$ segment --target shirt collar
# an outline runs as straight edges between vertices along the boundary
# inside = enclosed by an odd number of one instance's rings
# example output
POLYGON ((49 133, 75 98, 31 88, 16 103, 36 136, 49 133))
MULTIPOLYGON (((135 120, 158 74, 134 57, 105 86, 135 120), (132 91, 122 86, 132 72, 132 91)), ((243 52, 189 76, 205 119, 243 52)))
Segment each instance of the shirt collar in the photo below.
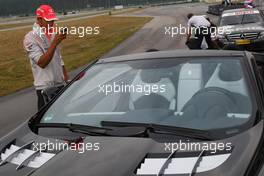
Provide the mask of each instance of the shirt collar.
POLYGON ((45 30, 44 32, 41 27, 38 25, 40 24, 34 23, 33 28, 33 32, 36 34, 40 37, 41 37, 45 36, 45 32, 44 34, 45 30))
POLYGON ((36 34, 41 38, 45 40, 48 40, 49 41, 53 39, 54 37, 54 35, 52 35, 52 31, 50 31, 51 34, 49 35, 48 33, 44 33, 47 31, 43 30, 42 26, 41 28, 38 23, 34 23, 33 28, 33 32, 36 34))

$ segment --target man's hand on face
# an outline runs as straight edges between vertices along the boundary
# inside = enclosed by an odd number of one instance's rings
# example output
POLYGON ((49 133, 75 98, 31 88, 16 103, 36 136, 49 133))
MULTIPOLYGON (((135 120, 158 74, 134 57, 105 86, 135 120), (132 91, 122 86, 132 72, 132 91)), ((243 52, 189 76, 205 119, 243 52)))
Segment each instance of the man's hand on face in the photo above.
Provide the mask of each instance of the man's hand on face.
POLYGON ((65 38, 66 40, 66 36, 68 35, 64 34, 58 33, 60 34, 56 34, 54 38, 53 43, 54 41, 56 45, 59 45, 65 38))

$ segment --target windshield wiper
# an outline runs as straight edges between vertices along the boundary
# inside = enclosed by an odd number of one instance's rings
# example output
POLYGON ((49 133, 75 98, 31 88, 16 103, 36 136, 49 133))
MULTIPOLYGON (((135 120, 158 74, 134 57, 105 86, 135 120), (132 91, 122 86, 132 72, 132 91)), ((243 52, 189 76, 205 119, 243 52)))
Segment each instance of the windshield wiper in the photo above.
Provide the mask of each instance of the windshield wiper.
POLYGON ((76 132, 91 135, 107 135, 108 132, 112 130, 113 129, 107 128, 92 126, 83 125, 70 123, 39 123, 41 124, 37 124, 36 127, 41 128, 67 128, 72 132, 76 132))
POLYGON ((246 21, 241 24, 246 24, 255 23, 257 22, 251 21, 246 21))
POLYGON ((146 137, 150 133, 163 134, 179 136, 196 139, 203 140, 212 140, 212 137, 211 137, 209 132, 207 131, 200 130, 187 128, 170 126, 155 124, 136 123, 126 122, 104 121, 102 121, 101 124, 104 127, 100 127, 84 125, 68 123, 41 123, 36 125, 36 127, 41 128, 66 128, 70 130, 68 131, 74 132, 95 136, 107 136, 130 137, 146 137), (110 128, 105 128, 105 126, 112 127, 110 128))
POLYGON ((41 128, 68 128, 71 132, 75 132, 89 135, 96 136, 110 136, 127 137, 142 136, 142 134, 145 134, 145 130, 147 130, 143 127, 128 127, 130 126, 123 128, 108 128, 92 126, 76 124, 68 123, 39 123, 41 124, 37 124, 36 127, 41 128))
POLYGON ((229 23, 226 25, 237 25, 241 23, 239 23, 229 23))
POLYGON ((213 139, 210 135, 209 131, 200 130, 196 129, 187 128, 172 126, 163 125, 155 124, 139 123, 129 122, 125 122, 107 121, 102 121, 101 124, 102 126, 115 127, 144 127, 145 129, 144 133, 150 132, 152 133, 165 134, 179 136, 196 139, 203 140, 213 140, 213 139))

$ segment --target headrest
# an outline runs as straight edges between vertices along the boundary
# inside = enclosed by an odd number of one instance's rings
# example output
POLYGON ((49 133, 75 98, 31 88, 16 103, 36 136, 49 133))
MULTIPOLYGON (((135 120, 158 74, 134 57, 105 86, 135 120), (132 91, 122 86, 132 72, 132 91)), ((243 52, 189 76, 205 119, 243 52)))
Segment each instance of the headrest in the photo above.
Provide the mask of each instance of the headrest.
POLYGON ((243 78, 242 71, 241 72, 240 67, 237 63, 231 62, 233 63, 226 63, 218 64, 218 65, 215 70, 211 77, 206 84, 205 87, 219 87, 227 90, 231 92, 238 93, 243 95, 248 96, 247 89, 247 87, 243 78))
POLYGON ((155 83, 160 82, 163 78, 167 79, 171 79, 174 75, 175 70, 172 69, 174 68, 164 68, 160 69, 150 68, 152 69, 147 69, 141 70, 140 75, 142 81, 146 83, 155 83))
POLYGON ((165 70, 157 69, 145 69, 140 72, 140 77, 143 82, 148 83, 155 83, 160 82, 163 77, 168 77, 168 75, 163 71, 165 70))
POLYGON ((238 64, 234 63, 230 64, 232 63, 222 63, 220 66, 218 75, 220 79, 221 80, 227 82, 233 81, 237 81, 241 79, 242 79, 241 67, 238 64))

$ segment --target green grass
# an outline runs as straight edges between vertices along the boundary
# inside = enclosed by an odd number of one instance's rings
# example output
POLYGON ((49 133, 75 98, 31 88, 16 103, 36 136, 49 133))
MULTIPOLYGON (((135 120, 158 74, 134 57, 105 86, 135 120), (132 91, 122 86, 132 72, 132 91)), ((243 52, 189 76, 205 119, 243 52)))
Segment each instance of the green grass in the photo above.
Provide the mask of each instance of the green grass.
MULTIPOLYGON (((23 22, 19 23, 15 23, 5 24, 6 23, 0 24, 0 30, 11 28, 17 27, 21 27, 28 26, 32 24, 32 22, 23 22)), ((126 9, 116 10, 111 10, 111 14, 114 15, 122 14, 127 13, 135 12, 141 10, 140 8, 130 8, 126 9)), ((61 19, 62 21, 81 17, 89 17, 89 15, 87 16, 87 14, 80 14, 77 16, 63 16, 65 17, 61 19)), ((108 14, 107 10, 104 11, 106 12, 94 12, 94 16, 96 14, 104 14, 102 13, 108 14)), ((32 20, 32 17, 21 17, 17 19, 21 20, 29 19, 31 18, 32 20)), ((13 20, 12 18, 11 21, 13 20)), ((92 13, 91 15, 93 15, 92 13)), ((109 11, 110 13, 110 10, 109 11)))
MULTIPOLYGON (((73 69, 77 68, 106 53, 115 47, 142 27, 145 23, 149 22, 152 18, 146 17, 123 17, 101 16, 91 18, 60 23, 59 25, 68 26, 93 26, 91 27, 100 26, 100 34, 87 36, 80 38, 74 35, 69 35, 63 43, 62 54, 66 67, 69 71, 73 69)), ((32 78, 31 67, 29 61, 23 48, 23 39, 26 33, 32 29, 30 28, 26 28, 24 29, 20 29, 13 31, 0 32, 0 96, 6 95, 21 89, 32 86, 33 79, 32 78)))

